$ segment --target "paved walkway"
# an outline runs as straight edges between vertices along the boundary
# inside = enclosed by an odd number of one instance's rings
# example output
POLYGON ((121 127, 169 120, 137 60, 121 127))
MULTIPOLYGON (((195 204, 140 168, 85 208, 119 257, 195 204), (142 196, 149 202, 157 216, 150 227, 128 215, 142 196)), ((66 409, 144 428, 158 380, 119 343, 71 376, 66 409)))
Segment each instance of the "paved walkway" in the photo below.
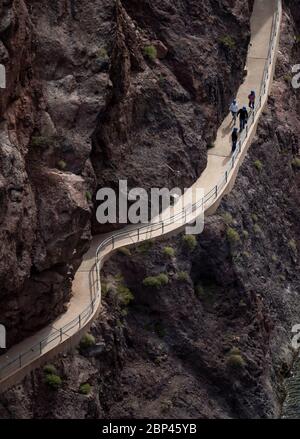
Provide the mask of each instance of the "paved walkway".
MULTIPOLYGON (((101 309, 101 288, 94 257, 100 244, 109 239, 107 245, 103 245, 100 255, 101 260, 114 249, 150 238, 154 238, 179 229, 178 224, 166 224, 155 227, 151 232, 150 227, 139 235, 135 226, 130 226, 123 231, 121 237, 113 238, 116 234, 95 237, 89 250, 75 276, 73 284, 73 296, 68 306, 67 311, 46 328, 11 348, 6 354, 0 357, 0 385, 1 391, 18 381, 28 372, 50 357, 78 341, 78 337, 85 331, 101 309)), ((272 61, 269 68, 266 83, 266 92, 262 97, 262 102, 257 111, 247 138, 242 145, 242 149, 234 160, 231 156, 231 133, 233 127, 230 114, 225 119, 218 131, 215 146, 209 151, 207 167, 198 180, 191 189, 204 188, 205 194, 212 193, 213 198, 195 209, 185 212, 184 222, 188 223, 197 217, 203 210, 207 213, 216 209, 223 195, 229 191, 232 186, 240 165, 255 133, 256 126, 268 96, 268 91, 272 81, 276 49, 275 43, 272 61), (228 182, 224 176, 228 170, 228 182), (224 181, 219 185, 223 177, 224 181)), ((282 13, 280 0, 255 0, 255 4, 251 22, 251 41, 246 66, 248 74, 238 93, 237 99, 240 106, 248 104, 247 96, 251 90, 255 90, 258 97, 264 80, 264 72, 268 56, 274 16, 277 9, 277 1, 279 5, 279 27, 282 13)), ((169 214, 165 212, 159 219, 167 219, 169 214)), ((177 207, 173 207, 173 213, 180 213, 177 207)), ((278 44, 279 31, 276 40, 278 44)))

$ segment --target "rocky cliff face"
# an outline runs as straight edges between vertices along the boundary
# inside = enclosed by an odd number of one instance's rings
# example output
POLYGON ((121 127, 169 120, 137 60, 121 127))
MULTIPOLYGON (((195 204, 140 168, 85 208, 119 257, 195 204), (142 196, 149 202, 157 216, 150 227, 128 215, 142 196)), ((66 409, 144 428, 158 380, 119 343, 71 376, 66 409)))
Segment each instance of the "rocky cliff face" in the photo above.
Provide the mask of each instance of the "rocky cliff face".
POLYGON ((58 167, 63 148, 62 143, 50 136, 49 130, 52 125, 46 111, 47 105, 40 76, 36 73, 36 65, 45 61, 38 57, 36 47, 37 37, 31 15, 33 5, 29 8, 27 4, 21 1, 2 1, 0 12, 1 62, 6 65, 7 79, 7 89, 0 92, 1 124, 0 181, 1 205, 0 232, 1 236, 0 263, 0 309, 1 323, 6 325, 8 332, 8 345, 32 332, 63 311, 64 304, 69 296, 72 276, 72 264, 77 265, 88 241, 89 235, 88 221, 90 217, 89 207, 85 196, 87 183, 82 176, 60 171, 58 167))
POLYGON ((0 1, 0 61, 7 67, 7 89, 0 92, 1 125, 0 178, 1 213, 0 218, 0 318, 7 328, 9 345, 33 332, 62 312, 70 294, 72 278, 89 243, 92 226, 94 232, 103 231, 90 220, 94 218, 92 201, 96 188, 105 185, 114 187, 120 178, 127 178, 130 184, 145 187, 188 185, 201 173, 206 163, 206 147, 213 139, 219 122, 227 110, 228 104, 242 78, 249 35, 249 19, 253 1, 245 2, 224 0, 216 6, 214 0, 198 1, 159 2, 62 0, 49 1, 31 0, 0 1))
MULTIPOLYGON (((291 65, 299 62, 298 23, 294 20, 293 9, 297 2, 287 2, 275 82, 268 106, 260 123, 257 136, 241 169, 234 190, 223 202, 217 214, 208 219, 204 233, 194 242, 185 240, 182 236, 160 243, 144 244, 128 252, 123 250, 106 264, 104 281, 105 310, 91 329, 98 344, 88 351, 61 356, 55 364, 64 384, 58 391, 49 392, 42 369, 33 374, 1 398, 0 417, 81 418, 124 417, 247 418, 272 418, 280 415, 282 402, 285 396, 283 382, 293 361, 294 353, 290 346, 291 327, 299 321, 299 294, 300 290, 299 265, 299 150, 300 128, 298 91, 291 89, 291 65), (157 288, 143 286, 144 278, 164 272, 168 277, 168 284, 157 288), (89 396, 79 395, 79 385, 88 382, 93 386, 89 396)), ((157 9, 145 2, 145 18, 137 4, 130 10, 129 1, 123 3, 138 23, 147 29, 157 9)), ((117 105, 112 96, 107 104, 109 114, 114 114, 117 105)), ((103 139, 94 148, 107 148, 109 143, 103 139)), ((96 130, 95 138, 101 139, 100 132, 96 130)), ((125 89, 113 92, 115 97, 125 89)))

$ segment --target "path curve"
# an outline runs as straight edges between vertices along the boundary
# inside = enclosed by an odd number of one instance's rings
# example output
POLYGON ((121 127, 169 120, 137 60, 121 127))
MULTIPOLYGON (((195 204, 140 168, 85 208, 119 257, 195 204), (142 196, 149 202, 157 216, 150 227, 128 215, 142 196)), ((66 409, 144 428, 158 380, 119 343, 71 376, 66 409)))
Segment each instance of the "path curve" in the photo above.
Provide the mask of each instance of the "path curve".
POLYGON ((247 60, 247 76, 238 93, 237 99, 240 104, 245 104, 250 90, 257 90, 257 106, 250 117, 247 129, 239 140, 238 147, 233 156, 231 156, 230 128, 231 116, 227 116, 218 131, 215 146, 208 153, 208 162, 206 168, 200 177, 189 190, 197 194, 196 188, 203 188, 205 196, 190 202, 186 195, 181 200, 183 204, 178 203, 150 224, 142 227, 128 226, 120 232, 95 237, 79 269, 76 273, 73 284, 73 295, 66 312, 55 320, 52 324, 14 346, 0 357, 0 392, 18 382, 31 371, 43 364, 56 355, 76 345, 98 315, 101 309, 101 294, 100 271, 103 262, 118 248, 181 231, 185 225, 190 223, 202 214, 209 215, 215 212, 225 194, 229 193, 234 185, 237 174, 255 134, 259 119, 267 102, 273 78, 280 35, 280 27, 282 16, 282 0, 256 0, 251 20, 251 40, 247 60))

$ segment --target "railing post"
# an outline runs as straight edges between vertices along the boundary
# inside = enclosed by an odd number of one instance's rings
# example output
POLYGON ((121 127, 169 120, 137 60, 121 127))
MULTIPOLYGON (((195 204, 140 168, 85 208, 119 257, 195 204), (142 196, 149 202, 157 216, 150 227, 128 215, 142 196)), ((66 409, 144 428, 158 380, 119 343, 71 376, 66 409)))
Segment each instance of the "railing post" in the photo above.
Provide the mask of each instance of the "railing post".
POLYGON ((112 236, 112 247, 114 250, 115 246, 115 238, 116 237, 112 236))
POLYGON ((218 187, 216 184, 215 191, 215 196, 217 199, 218 195, 218 187))
POLYGON ((248 137, 248 133, 249 129, 248 131, 248 125, 246 125, 246 138, 248 137))
POLYGON ((162 224, 162 234, 164 234, 164 221, 162 224))
POLYGON ((225 176, 225 180, 227 184, 228 181, 228 171, 226 171, 225 176))
POLYGON ((138 243, 140 240, 140 230, 138 227, 138 243))
POLYGON ((60 342, 62 342, 63 336, 63 331, 61 327, 60 329, 60 342))
POLYGON ((260 94, 260 109, 262 105, 262 96, 260 94))
POLYGON ((81 328, 81 313, 79 316, 79 328, 81 328))
POLYGON ((19 368, 23 367, 22 366, 22 354, 20 354, 19 357, 19 368))

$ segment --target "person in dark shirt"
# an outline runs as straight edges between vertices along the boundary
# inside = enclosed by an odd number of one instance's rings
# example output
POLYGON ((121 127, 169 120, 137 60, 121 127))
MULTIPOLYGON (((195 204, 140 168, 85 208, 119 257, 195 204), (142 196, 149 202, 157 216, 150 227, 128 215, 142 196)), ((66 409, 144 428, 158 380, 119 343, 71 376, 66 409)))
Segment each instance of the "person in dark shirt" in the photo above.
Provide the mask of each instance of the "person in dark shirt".
POLYGON ((232 133, 232 153, 234 153, 236 149, 238 138, 238 129, 236 128, 235 127, 232 133))
POLYGON ((246 125, 248 120, 249 115, 247 110, 245 106, 238 111, 238 115, 240 118, 240 131, 242 132, 246 125))

